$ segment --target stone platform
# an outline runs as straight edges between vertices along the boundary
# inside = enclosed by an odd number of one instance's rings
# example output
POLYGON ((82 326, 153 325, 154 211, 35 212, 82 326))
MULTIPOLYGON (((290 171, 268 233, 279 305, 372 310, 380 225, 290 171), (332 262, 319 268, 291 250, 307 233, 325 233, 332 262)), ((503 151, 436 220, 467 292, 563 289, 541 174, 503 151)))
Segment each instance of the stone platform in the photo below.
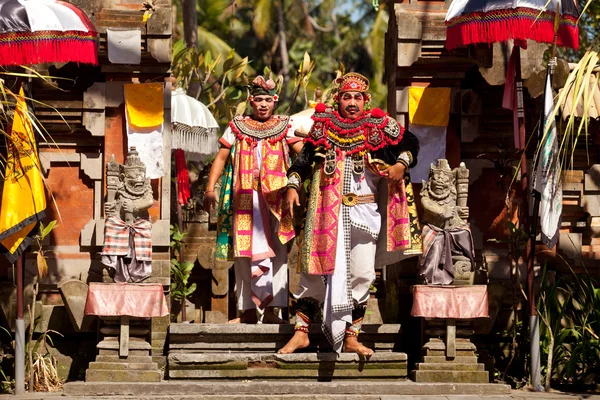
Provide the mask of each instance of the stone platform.
POLYGON ((164 381, 160 383, 94 383, 72 382, 64 384, 63 396, 84 396, 89 399, 95 396, 137 396, 141 398, 167 398, 171 400, 186 398, 213 400, 237 400, 242 399, 261 400, 265 399, 282 400, 356 400, 394 400, 401 396, 410 396, 405 399, 429 400, 433 396, 462 396, 451 398, 455 400, 476 399, 480 396, 493 396, 494 400, 510 398, 511 391, 509 385, 500 384, 418 383, 402 380, 375 380, 324 382, 310 382, 291 380, 223 381, 164 381))
MULTIPOLYGON (((228 352, 273 353, 284 346, 293 335, 294 331, 294 325, 290 324, 273 325, 269 324, 250 325, 244 324, 171 324, 169 328, 169 354, 176 353, 209 353, 228 352)), ((399 343, 401 326, 397 324, 369 325, 365 324, 362 328, 363 331, 360 336, 360 341, 377 352, 382 351, 390 352, 397 348, 399 343)), ((330 351, 330 346, 322 332, 320 325, 311 325, 310 336, 311 346, 299 352, 330 351)))
POLYGON ((287 379, 291 377, 324 381, 335 379, 406 379, 408 375, 407 368, 407 354, 400 352, 394 352, 399 340, 400 325, 364 325, 360 340, 376 352, 368 360, 353 353, 339 355, 332 351, 319 325, 311 326, 309 338, 311 342, 310 346, 293 354, 284 355, 276 354, 277 350, 284 346, 294 333, 294 326, 290 324, 277 325, 213 324, 171 324, 169 334, 168 379, 287 379))
POLYGON ((407 357, 405 353, 382 352, 375 353, 367 360, 355 354, 316 353, 280 354, 252 353, 222 354, 215 353, 195 354, 184 354, 178 353, 170 354, 168 358, 169 371, 168 375, 170 379, 223 379, 273 379, 306 378, 319 380, 344 379, 358 379, 389 378, 403 379, 407 378, 407 357))

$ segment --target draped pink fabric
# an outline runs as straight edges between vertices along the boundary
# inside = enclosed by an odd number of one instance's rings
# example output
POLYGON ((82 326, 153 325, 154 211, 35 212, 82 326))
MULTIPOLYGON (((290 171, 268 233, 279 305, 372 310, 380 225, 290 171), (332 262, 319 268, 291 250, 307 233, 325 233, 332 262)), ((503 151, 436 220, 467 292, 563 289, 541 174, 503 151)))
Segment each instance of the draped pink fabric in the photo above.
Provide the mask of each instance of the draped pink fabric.
POLYGON ((168 315, 167 301, 163 292, 163 288, 161 284, 138 284, 116 283, 104 284, 106 283, 90 283, 89 286, 85 309, 85 315, 112 316, 125 316, 145 318, 154 317, 160 317, 168 315))
POLYGON ((413 287, 413 306, 411 312, 411 316, 417 317, 434 318, 445 318, 462 319, 481 318, 488 317, 488 298, 486 285, 460 286, 449 286, 417 285, 413 287))

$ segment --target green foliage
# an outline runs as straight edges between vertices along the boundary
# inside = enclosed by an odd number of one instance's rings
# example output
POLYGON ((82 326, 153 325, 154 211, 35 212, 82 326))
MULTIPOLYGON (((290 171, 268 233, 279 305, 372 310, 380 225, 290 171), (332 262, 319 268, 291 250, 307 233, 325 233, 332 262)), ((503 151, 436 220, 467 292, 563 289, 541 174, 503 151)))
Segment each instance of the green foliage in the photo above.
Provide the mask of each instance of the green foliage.
POLYGON ((46 259, 45 252, 43 248, 43 241, 52 231, 55 227, 57 222, 56 220, 52 220, 47 226, 44 226, 43 222, 40 222, 38 233, 34 237, 34 245, 35 249, 31 252, 36 255, 36 261, 38 269, 38 277, 44 277, 48 275, 48 267, 46 259))
POLYGON ((542 347, 542 357, 546 364, 546 389, 550 388, 551 380, 563 384, 572 384, 576 385, 595 384, 600 382, 598 374, 600 370, 600 289, 596 281, 588 274, 576 274, 571 268, 571 275, 560 277, 553 282, 546 279, 546 272, 544 276, 543 285, 538 302, 538 312, 543 323, 540 330, 540 336, 542 347))
MULTIPOLYGON (((170 270, 171 283, 170 290, 170 294, 173 299, 183 304, 185 303, 186 298, 196 290, 196 283, 189 284, 188 282, 195 264, 187 261, 181 261, 174 257, 171 259, 170 270)), ((170 225, 171 248, 172 256, 176 255, 179 256, 182 250, 185 245, 183 239, 186 234, 185 232, 181 232, 176 225, 170 225)))
MULTIPOLYGON (((360 72, 370 79, 374 106, 385 106, 387 88, 382 82, 384 67, 384 35, 387 28, 388 13, 385 4, 371 0, 245 0, 233 2, 226 0, 197 0, 198 22, 198 55, 210 51, 214 59, 219 53, 224 57, 235 48, 235 62, 247 57, 254 70, 247 68, 246 73, 251 77, 268 66, 277 74, 285 77, 284 87, 280 95, 279 109, 293 114, 308 107, 308 102, 317 87, 325 88, 330 85, 340 64, 343 63, 348 71, 360 72), (314 70, 302 84, 301 89, 305 92, 298 98, 294 95, 298 90, 298 81, 293 76, 295 68, 303 63, 305 53, 309 53, 314 64, 314 70)), ((224 109, 235 110, 233 105, 244 99, 241 95, 236 102, 230 95, 220 102, 228 104, 219 111, 219 122, 224 123, 228 116, 224 109)), ((212 101, 200 95, 200 100, 207 104, 212 101)), ((175 31, 184 32, 180 25, 175 31)))
POLYGON ((179 231, 178 225, 170 225, 170 246, 171 252, 179 253, 183 248, 184 244, 183 239, 187 233, 179 231))
POLYGON ((170 268, 171 276, 171 297, 179 302, 184 302, 186 298, 196 290, 196 284, 194 283, 188 286, 188 281, 194 266, 193 263, 186 261, 180 262, 175 259, 172 259, 170 268))
POLYGON ((9 363, 5 363, 2 361, 14 358, 13 355, 7 352, 14 353, 11 345, 13 340, 11 333, 4 327, 0 326, 0 336, 4 337, 0 342, 0 394, 5 393, 9 393, 11 389, 14 384, 14 379, 9 378, 11 372, 5 373, 4 368, 6 365, 10 365, 9 363))
POLYGON ((213 53, 210 49, 200 54, 195 48, 187 48, 183 40, 179 40, 173 45, 172 72, 176 80, 176 85, 185 89, 192 87, 192 95, 207 105, 217 120, 224 119, 231 119, 236 110, 235 104, 239 103, 246 91, 244 86, 248 84, 247 73, 252 71, 249 66, 249 57, 242 58, 231 48, 225 53, 221 52, 213 53))

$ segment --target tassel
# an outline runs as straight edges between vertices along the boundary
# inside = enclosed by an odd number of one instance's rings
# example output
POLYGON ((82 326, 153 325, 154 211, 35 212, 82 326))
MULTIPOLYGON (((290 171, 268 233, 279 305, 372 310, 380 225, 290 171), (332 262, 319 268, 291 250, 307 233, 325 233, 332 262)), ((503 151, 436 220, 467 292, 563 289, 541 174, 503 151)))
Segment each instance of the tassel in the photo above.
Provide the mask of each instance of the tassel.
POLYGON ((201 127, 194 127, 181 123, 174 123, 172 131, 172 149, 181 149, 190 152, 207 155, 215 154, 218 150, 217 128, 212 128, 208 129, 201 127))
POLYGON ((32 32, 14 33, 0 37, 0 59, 3 65, 17 65, 36 64, 46 62, 77 62, 87 64, 98 65, 98 56, 96 34, 92 32, 88 33, 67 31, 67 32, 42 31, 32 32))
POLYGON ((180 149, 176 149, 175 151, 176 174, 177 178, 178 190, 177 194, 178 202, 181 205, 187 204, 190 197, 190 184, 189 177, 186 160, 185 159, 184 151, 180 149))
MULTIPOLYGON (((497 10, 487 12, 475 12, 459 16, 447 22, 446 46, 448 50, 476 43, 488 43, 503 42, 511 39, 532 40, 543 43, 552 43, 554 39, 554 12, 545 12, 536 20, 540 10, 525 8, 497 10)), ((578 30, 575 17, 568 15, 562 15, 557 40, 558 45, 577 49, 579 44, 578 30)))

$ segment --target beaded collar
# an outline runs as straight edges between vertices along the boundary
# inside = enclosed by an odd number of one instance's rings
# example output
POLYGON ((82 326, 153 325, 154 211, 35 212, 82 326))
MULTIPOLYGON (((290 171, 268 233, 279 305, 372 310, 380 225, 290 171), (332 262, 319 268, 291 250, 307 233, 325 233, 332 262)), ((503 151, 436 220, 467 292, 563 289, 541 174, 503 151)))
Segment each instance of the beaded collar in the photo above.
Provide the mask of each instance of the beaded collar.
POLYGON ((289 123, 290 116, 273 115, 270 119, 264 122, 255 120, 248 116, 237 116, 229 123, 232 130, 240 140, 253 141, 268 139, 272 142, 279 141, 285 137, 290 126, 289 123))
POLYGON ((312 115, 314 122, 307 140, 317 146, 322 146, 328 149, 333 148, 351 154, 358 153, 362 154, 379 149, 385 146, 398 144, 402 140, 404 129, 395 120, 389 117, 380 109, 375 109, 354 120, 341 117, 338 112, 330 108, 324 110, 321 108, 312 115))

